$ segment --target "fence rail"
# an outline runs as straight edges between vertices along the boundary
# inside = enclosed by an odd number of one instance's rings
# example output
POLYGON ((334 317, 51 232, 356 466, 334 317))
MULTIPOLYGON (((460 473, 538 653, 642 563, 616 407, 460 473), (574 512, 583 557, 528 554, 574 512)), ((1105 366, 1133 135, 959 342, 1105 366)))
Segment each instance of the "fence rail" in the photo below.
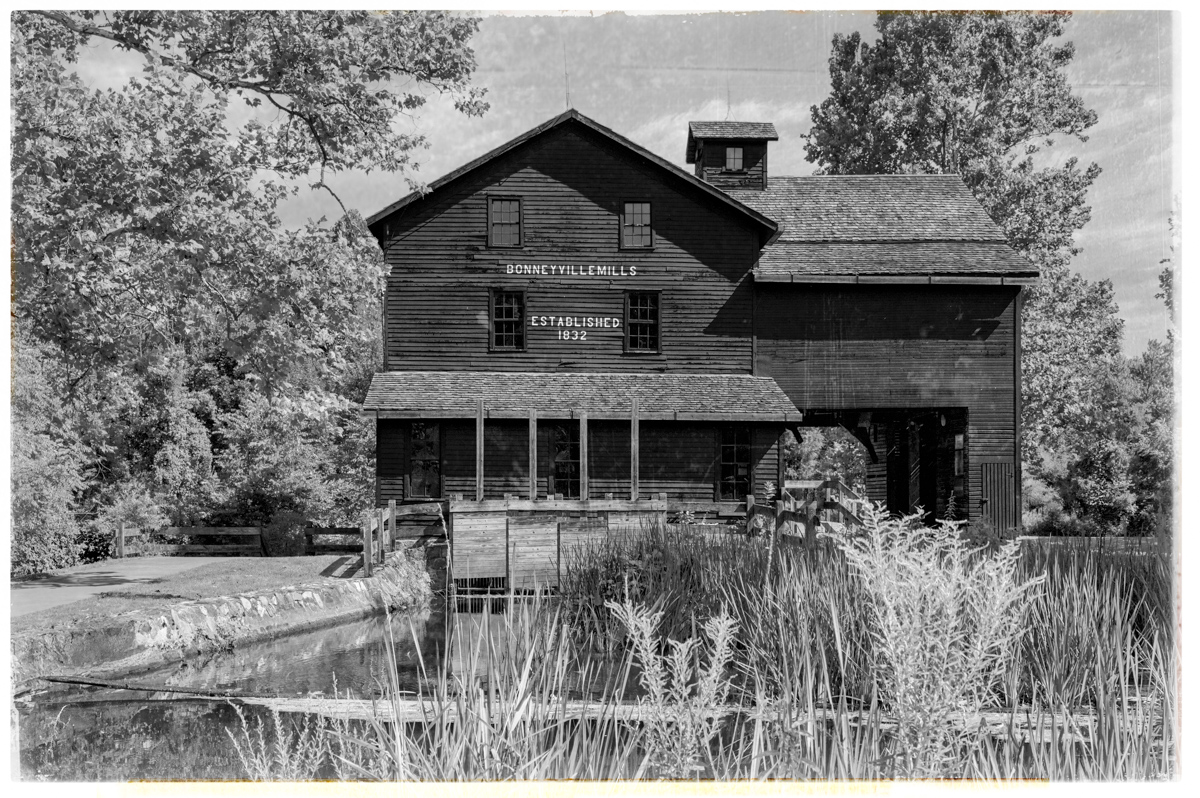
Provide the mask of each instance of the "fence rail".
POLYGON ((1069 549, 1073 551, 1092 551, 1116 553, 1131 553, 1135 554, 1155 552, 1165 549, 1169 551, 1171 542, 1155 536, 1135 537, 1113 536, 1098 537, 1094 536, 1037 536, 1023 535, 1016 538, 1022 548, 1042 547, 1049 549, 1069 549))
POLYGON ((321 527, 311 526, 305 529, 305 555, 332 552, 362 552, 364 574, 370 577, 374 565, 383 563, 388 551, 394 550, 397 541, 424 537, 427 533, 423 528, 411 526, 408 522, 418 519, 435 519, 440 535, 445 536, 446 530, 442 501, 399 506, 393 500, 388 502, 388 507, 371 510, 365 514, 364 523, 357 527, 321 527), (358 541, 354 544, 317 542, 319 537, 340 536, 356 537, 358 541))
POLYGON ((151 528, 131 527, 121 524, 113 537, 118 558, 125 558, 130 541, 156 536, 177 538, 184 537, 191 539, 223 537, 248 538, 244 543, 155 543, 155 553, 166 554, 198 554, 260 556, 264 555, 261 527, 179 527, 151 528))

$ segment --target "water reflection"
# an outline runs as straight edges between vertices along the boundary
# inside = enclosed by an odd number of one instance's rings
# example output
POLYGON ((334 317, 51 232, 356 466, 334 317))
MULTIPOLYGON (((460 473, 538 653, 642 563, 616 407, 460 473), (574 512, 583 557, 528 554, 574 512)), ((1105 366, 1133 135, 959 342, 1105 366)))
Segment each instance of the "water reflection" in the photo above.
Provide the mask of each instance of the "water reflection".
MULTIPOLYGON (((289 697, 330 696, 369 698, 380 696, 387 682, 387 638, 393 640, 399 689, 416 693, 426 673, 435 680, 445 661, 456 675, 469 668, 467 652, 481 650, 477 643, 464 647, 463 641, 490 638, 493 649, 503 648, 503 603, 490 608, 470 606, 456 613, 440 605, 416 614, 369 618, 251 645, 131 677, 128 682, 234 695, 263 695, 289 697), (459 635, 450 634, 451 624, 459 626, 459 635)), ((178 693, 82 688, 59 689, 18 705, 21 779, 91 781, 154 779, 222 780, 247 778, 226 730, 241 733, 234 705, 219 699, 184 699, 178 693)), ((566 694, 575 698, 611 690, 622 674, 613 666, 572 675, 566 694)), ((248 718, 265 717, 264 708, 243 706, 248 718)))
POLYGON ((385 647, 388 636, 394 641, 399 689, 416 692, 420 678, 422 660, 427 673, 436 673, 446 650, 447 618, 444 608, 418 614, 393 616, 389 619, 378 616, 270 641, 258 643, 138 677, 137 682, 187 688, 263 695, 318 696, 338 694, 343 697, 368 698, 380 695, 387 681, 385 647))

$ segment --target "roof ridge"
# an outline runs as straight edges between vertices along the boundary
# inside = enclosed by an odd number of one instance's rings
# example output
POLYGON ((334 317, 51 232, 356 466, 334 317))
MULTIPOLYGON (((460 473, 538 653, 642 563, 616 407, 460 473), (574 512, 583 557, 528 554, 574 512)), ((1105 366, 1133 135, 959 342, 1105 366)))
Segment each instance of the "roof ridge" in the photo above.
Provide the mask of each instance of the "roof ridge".
POLYGON ((602 137, 626 148, 632 155, 642 158, 717 201, 729 205, 749 218, 768 233, 760 239, 763 244, 778 230, 778 224, 761 212, 631 140, 572 108, 561 113, 436 179, 425 186, 425 190, 411 192, 366 218, 366 223, 369 228, 409 204, 427 197, 435 191, 493 160, 506 154, 569 120, 573 120, 602 137))
POLYGON ((477 377, 483 375, 526 376, 561 376, 566 377, 577 376, 660 378, 687 379, 698 377, 722 377, 774 381, 773 377, 743 373, 715 372, 690 372, 686 373, 674 372, 576 371, 561 371, 531 370, 526 371, 508 370, 474 370, 466 371, 451 369, 390 369, 375 372, 376 375, 416 374, 435 374, 472 375, 477 377))
MULTIPOLYGON (((955 173, 923 174, 891 173, 871 173, 869 174, 836 174, 832 175, 822 174, 800 175, 771 175, 771 181, 786 180, 825 179, 825 178, 838 179, 915 178, 952 179, 963 183, 961 176, 955 173)), ((738 189, 730 189, 735 191, 738 189)))
POLYGON ((1007 239, 1002 235, 985 237, 980 236, 968 237, 959 236, 951 238, 851 238, 847 237, 827 238, 790 238, 780 237, 765 245, 763 249, 780 244, 846 244, 850 245, 875 244, 920 244, 943 243, 972 243, 977 242, 1000 243, 1007 243, 1007 239))

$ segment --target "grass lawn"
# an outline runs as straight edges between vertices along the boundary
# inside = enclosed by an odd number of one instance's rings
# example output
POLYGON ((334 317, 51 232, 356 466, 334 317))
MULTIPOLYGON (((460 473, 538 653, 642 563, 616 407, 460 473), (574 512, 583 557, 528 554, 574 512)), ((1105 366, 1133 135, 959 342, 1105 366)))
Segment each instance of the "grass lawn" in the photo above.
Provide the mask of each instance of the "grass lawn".
MULTIPOLYGON (((330 554, 315 556, 252 558, 233 558, 217 563, 210 563, 169 577, 148 582, 124 585, 83 600, 46 609, 12 618, 12 633, 35 628, 47 629, 68 627, 80 624, 94 625, 121 614, 137 611, 150 613, 161 612, 174 603, 189 600, 222 596, 283 586, 337 581, 360 574, 356 554, 330 554)), ((99 562, 71 570, 74 575, 111 569, 111 562, 99 562)))

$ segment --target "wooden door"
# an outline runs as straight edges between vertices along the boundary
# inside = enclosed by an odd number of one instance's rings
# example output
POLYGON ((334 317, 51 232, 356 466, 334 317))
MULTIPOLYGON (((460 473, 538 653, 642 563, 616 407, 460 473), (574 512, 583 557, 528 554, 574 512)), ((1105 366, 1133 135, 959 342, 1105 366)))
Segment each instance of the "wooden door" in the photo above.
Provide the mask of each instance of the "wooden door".
POLYGON ((998 532, 1005 533, 1015 528, 1017 524, 1015 501, 1014 471, 1012 462, 1007 460, 980 463, 981 476, 980 518, 998 532))

